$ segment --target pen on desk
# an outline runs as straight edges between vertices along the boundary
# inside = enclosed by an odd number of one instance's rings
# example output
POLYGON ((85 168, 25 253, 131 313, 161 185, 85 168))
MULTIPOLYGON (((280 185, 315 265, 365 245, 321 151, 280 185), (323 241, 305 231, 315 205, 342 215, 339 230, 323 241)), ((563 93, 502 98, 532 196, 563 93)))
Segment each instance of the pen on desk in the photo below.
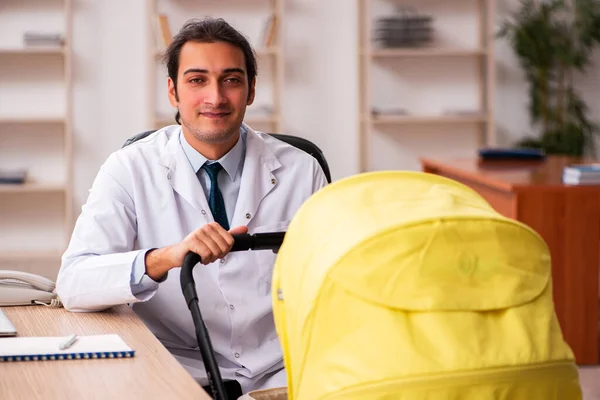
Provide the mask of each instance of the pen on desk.
POLYGON ((71 347, 76 340, 77 339, 77 335, 75 334, 73 334, 70 336, 63 342, 59 345, 59 349, 62 350, 69 349, 67 348, 71 347))

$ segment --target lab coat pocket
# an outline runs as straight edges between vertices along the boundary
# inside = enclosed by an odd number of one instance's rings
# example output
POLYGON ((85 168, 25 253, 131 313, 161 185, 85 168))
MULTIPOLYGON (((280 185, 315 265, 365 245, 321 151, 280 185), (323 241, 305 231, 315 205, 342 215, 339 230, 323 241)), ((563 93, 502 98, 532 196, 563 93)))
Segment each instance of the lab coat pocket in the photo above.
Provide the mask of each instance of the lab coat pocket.
POLYGON ((276 223, 269 224, 265 225, 261 225, 253 228, 250 228, 250 233, 255 234, 253 233, 258 233, 281 232, 285 232, 287 229, 289 225, 291 220, 286 220, 276 223))
MULTIPOLYGON (((277 254, 270 250, 260 250, 258 251, 254 251, 259 272, 258 287, 259 295, 271 296, 271 285, 273 269, 277 254)), ((278 223, 256 227, 251 231, 254 233, 285 232, 290 222, 289 220, 278 223)))

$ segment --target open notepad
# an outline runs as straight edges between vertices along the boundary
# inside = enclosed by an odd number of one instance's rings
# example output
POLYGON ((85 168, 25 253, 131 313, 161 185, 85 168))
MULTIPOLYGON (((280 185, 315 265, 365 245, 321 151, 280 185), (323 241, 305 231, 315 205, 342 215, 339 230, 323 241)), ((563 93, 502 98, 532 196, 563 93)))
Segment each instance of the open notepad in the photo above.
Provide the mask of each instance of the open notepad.
POLYGON ((115 334, 107 334, 105 335, 79 336, 75 342, 70 348, 63 350, 59 348, 60 344, 64 342, 66 337, 62 336, 58 337, 20 337, 4 338, 0 339, 0 362, 15 361, 55 360, 74 359, 122 358, 133 357, 135 352, 125 343, 119 335, 115 334))

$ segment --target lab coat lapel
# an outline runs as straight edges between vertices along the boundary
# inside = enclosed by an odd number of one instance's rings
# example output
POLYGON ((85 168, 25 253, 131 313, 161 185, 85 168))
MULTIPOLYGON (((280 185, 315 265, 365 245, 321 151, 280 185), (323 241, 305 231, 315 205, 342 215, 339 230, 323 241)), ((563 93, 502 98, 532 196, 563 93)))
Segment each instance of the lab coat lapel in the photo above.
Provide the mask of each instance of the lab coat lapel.
POLYGON ((247 133, 246 152, 238 199, 235 209, 234 215, 231 226, 234 227, 248 224, 254 217, 261 202, 266 195, 276 187, 277 181, 273 171, 280 167, 281 165, 275 156, 268 148, 261 137, 248 127, 247 133))
MULTIPOLYGON (((163 166, 167 168, 167 178, 173 188, 178 194, 199 211, 204 210, 210 210, 206 197, 197 176, 183 150, 179 141, 179 131, 171 135, 162 155, 159 162, 163 166)), ((202 213, 208 221, 212 221, 212 215, 210 212, 202 213)))

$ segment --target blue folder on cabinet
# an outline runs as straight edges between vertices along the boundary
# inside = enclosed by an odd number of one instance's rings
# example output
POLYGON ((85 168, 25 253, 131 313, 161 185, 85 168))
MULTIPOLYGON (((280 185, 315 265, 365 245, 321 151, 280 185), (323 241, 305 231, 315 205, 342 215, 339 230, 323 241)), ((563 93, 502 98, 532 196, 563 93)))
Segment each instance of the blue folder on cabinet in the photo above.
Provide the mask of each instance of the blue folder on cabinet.
POLYGON ((483 160, 489 161, 496 160, 532 160, 532 161, 545 159, 546 155, 544 151, 540 149, 522 148, 484 148, 479 150, 479 157, 483 160))

